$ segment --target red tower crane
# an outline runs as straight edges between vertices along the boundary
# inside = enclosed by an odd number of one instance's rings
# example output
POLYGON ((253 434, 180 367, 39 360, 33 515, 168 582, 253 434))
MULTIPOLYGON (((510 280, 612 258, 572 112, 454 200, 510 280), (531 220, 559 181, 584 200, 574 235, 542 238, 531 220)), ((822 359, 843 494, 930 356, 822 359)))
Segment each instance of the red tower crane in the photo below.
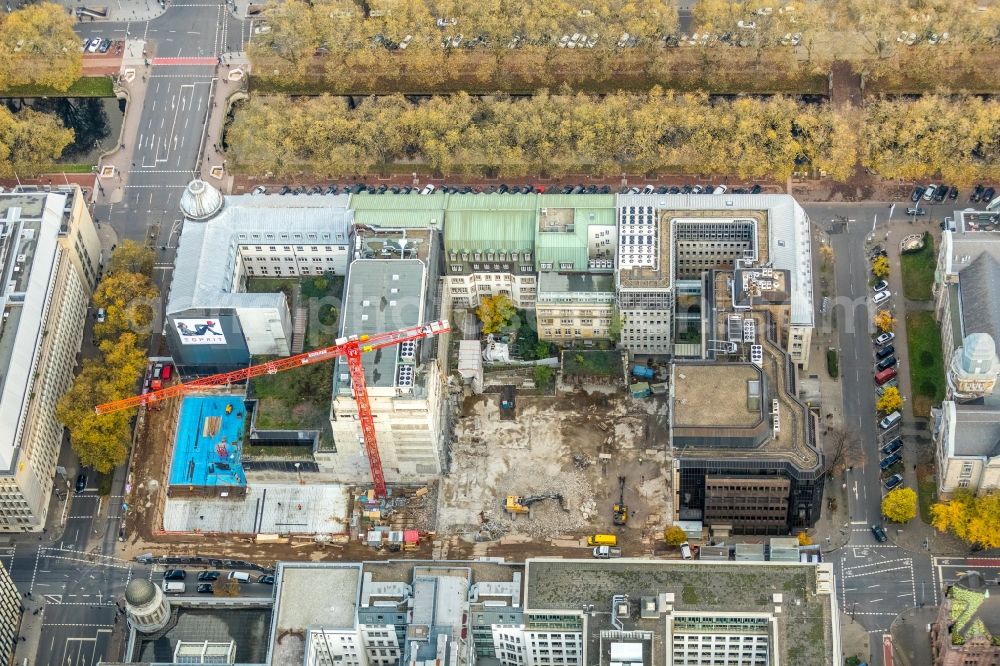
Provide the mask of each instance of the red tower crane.
POLYGON ((370 465, 376 496, 381 498, 386 496, 386 485, 379 454, 373 418, 369 402, 361 354, 368 352, 445 333, 452 329, 446 320, 440 320, 391 332, 368 335, 358 335, 337 339, 334 345, 230 372, 217 374, 124 399, 99 405, 95 409, 99 416, 142 405, 146 406, 163 400, 185 395, 207 387, 228 385, 266 374, 271 374, 329 360, 343 355, 347 357, 353 393, 357 406, 365 445, 370 465))

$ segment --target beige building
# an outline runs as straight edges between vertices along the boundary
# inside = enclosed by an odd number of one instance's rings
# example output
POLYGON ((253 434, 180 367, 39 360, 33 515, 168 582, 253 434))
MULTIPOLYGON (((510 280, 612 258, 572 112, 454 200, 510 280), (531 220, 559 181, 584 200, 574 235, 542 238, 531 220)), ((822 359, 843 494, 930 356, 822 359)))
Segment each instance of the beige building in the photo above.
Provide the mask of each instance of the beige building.
POLYGON ((547 272, 540 274, 536 310, 539 338, 561 344, 586 343, 608 338, 614 310, 614 279, 612 274, 568 274, 547 272))
POLYGON ((0 531, 40 531, 45 524, 58 456, 63 438, 63 427, 54 416, 57 402, 71 383, 82 342, 88 304, 100 269, 101 253, 99 239, 78 186, 59 191, 0 194, 0 265, 3 272, 0 293, 3 313, 0 325, 0 531))
POLYGON ((972 571, 963 576, 948 590, 940 607, 936 621, 931 625, 930 636, 934 666, 1000 666, 1000 586, 994 581, 988 581, 978 572, 972 571))
POLYGON ((0 664, 7 665, 12 663, 17 644, 22 613, 21 608, 22 595, 16 588, 5 565, 0 561, 0 664))

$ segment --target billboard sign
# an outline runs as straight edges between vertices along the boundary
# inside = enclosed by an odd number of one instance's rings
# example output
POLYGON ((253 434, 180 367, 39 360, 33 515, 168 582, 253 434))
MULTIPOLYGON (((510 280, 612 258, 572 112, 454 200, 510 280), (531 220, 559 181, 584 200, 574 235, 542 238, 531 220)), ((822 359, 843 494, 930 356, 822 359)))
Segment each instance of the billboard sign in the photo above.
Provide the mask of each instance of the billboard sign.
POLYGON ((213 319, 176 319, 173 323, 182 344, 187 345, 226 345, 226 340, 220 321, 213 319))

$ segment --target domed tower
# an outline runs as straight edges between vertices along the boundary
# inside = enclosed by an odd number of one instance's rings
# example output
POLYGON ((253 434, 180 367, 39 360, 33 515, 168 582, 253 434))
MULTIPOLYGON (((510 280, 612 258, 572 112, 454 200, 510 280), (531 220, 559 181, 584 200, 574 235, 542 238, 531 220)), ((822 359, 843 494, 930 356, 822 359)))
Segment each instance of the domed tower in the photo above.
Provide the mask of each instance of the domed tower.
POLYGON ((169 601, 161 589, 146 579, 133 579, 127 586, 125 591, 126 611, 132 625, 139 633, 153 633, 162 629, 168 624, 171 616, 171 609, 169 601))
POLYGON ((222 208, 224 204, 224 196, 214 187, 201 179, 197 179, 190 182, 181 197, 180 206, 181 210, 187 219, 198 221, 204 221, 216 215, 222 208))
POLYGON ((997 355, 995 341, 988 333, 974 333, 965 337, 961 345, 953 353, 948 372, 948 392, 953 400, 961 402, 972 400, 992 394, 996 385, 998 373, 1000 373, 1000 360, 997 355))

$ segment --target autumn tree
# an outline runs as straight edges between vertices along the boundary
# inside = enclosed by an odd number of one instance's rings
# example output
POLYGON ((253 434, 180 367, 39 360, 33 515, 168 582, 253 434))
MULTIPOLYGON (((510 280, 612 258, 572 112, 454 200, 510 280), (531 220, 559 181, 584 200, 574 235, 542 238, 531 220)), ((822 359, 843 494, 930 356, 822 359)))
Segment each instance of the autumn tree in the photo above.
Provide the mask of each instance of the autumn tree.
POLYGON ((889 273, 889 265, 887 257, 882 255, 877 255, 872 261, 872 273, 878 278, 885 278, 889 273))
POLYGON ((41 113, 25 108, 15 115, 4 105, 0 105, 0 177, 33 177, 51 167, 62 154, 64 149, 73 142, 74 132, 64 127, 59 119, 52 115, 41 113))
POLYGON ((107 268, 107 274, 124 273, 133 273, 151 276, 155 260, 155 253, 152 248, 132 240, 127 239, 117 245, 112 253, 107 268))
POLYGON ((483 325, 482 332, 486 334, 498 332, 515 316, 516 310, 510 298, 502 294, 492 296, 484 296, 476 309, 476 313, 483 325))
POLYGON ((151 328, 158 290, 149 277, 138 273, 118 272, 106 276, 98 286, 93 299, 96 307, 105 309, 105 322, 94 324, 94 335, 99 340, 114 340, 127 331, 136 335, 142 345, 151 333, 151 328))
POLYGON ((240 595, 241 591, 240 584, 237 580, 227 578, 213 583, 213 593, 215 596, 230 597, 235 597, 240 595))
POLYGON ((798 542, 800 546, 808 546, 813 544, 813 542, 806 531, 803 531, 798 533, 798 542))
POLYGON ((882 332, 891 332, 893 329, 895 324, 895 320, 889 310, 879 310, 875 317, 875 326, 882 332))
POLYGON ((887 414, 901 409, 903 405, 903 400, 898 388, 894 387, 890 387, 883 392, 876 403, 876 410, 884 414, 887 414))
POLYGON ((0 59, 0 90, 18 86, 38 86, 65 92, 82 74, 82 55, 80 51, 80 39, 74 31, 71 17, 61 5, 49 1, 36 4, 30 4, 0 17, 0 44, 3 44, 4 57, 0 59))
POLYGON ((905 523, 912 519, 916 516, 917 508, 917 495, 913 489, 906 487, 899 487, 886 494, 883 498, 881 507, 882 513, 888 520, 898 523, 905 523))
POLYGON ((664 530, 664 540, 667 546, 678 546, 687 541, 688 538, 684 530, 680 527, 676 525, 672 525, 664 530))
POLYGON ((833 263, 835 255, 834 251, 829 243, 825 243, 820 247, 819 252, 823 266, 826 267, 833 263))
POLYGON ((936 503, 931 506, 932 525, 940 531, 948 531, 967 543, 987 549, 1000 547, 1000 494, 976 496, 966 491, 960 491, 949 501, 936 503))
POLYGON ((865 456, 860 435, 857 431, 844 427, 829 428, 823 438, 823 449, 827 472, 833 474, 840 474, 849 467, 860 466, 865 462, 865 456))

